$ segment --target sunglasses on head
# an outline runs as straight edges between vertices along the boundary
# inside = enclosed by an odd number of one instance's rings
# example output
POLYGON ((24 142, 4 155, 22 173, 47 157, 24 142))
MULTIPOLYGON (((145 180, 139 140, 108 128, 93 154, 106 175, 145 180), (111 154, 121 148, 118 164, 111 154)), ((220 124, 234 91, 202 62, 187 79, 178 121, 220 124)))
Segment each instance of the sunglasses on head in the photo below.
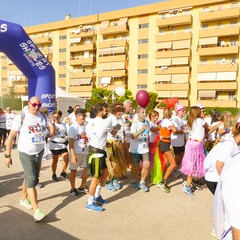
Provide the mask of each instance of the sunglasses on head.
POLYGON ((39 104, 35 103, 31 103, 30 101, 30 104, 34 107, 38 106, 40 108, 42 105, 42 103, 37 103, 39 104))

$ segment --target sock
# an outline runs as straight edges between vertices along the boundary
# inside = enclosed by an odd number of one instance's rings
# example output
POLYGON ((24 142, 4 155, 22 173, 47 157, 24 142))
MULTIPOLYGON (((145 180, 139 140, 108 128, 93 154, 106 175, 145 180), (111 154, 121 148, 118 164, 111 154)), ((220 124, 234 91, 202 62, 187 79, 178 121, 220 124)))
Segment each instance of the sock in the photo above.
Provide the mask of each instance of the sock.
POLYGON ((95 193, 95 197, 98 198, 100 196, 101 186, 97 186, 95 193))
POLYGON ((143 180, 141 180, 140 183, 144 183, 145 185, 145 181, 143 180))
POLYGON ((89 194, 88 201, 88 205, 92 204, 93 202, 93 196, 90 196, 89 194))

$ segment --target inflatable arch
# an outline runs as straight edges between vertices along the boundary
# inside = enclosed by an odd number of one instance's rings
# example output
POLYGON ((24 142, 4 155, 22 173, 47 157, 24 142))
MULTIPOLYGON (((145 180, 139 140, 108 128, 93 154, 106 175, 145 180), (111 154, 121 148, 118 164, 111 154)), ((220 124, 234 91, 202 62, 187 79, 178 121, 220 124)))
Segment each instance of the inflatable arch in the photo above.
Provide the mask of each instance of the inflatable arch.
POLYGON ((50 112, 55 110, 56 106, 55 85, 55 72, 52 66, 37 47, 30 38, 21 26, 17 24, 8 22, 6 21, 0 20, 0 52, 3 52, 21 71, 28 79, 28 98, 29 100, 32 96, 36 96, 40 98, 42 103, 42 107, 46 107, 50 112))

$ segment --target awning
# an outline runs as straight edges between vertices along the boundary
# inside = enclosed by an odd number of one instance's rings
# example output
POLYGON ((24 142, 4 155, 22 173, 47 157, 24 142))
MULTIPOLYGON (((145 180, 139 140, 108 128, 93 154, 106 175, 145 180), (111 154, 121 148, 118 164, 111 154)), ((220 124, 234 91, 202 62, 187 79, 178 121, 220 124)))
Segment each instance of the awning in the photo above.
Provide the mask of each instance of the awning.
POLYGON ((101 21, 100 28, 105 28, 109 26, 109 21, 103 21, 102 23, 101 21))
POLYGON ((11 70, 10 72, 9 70, 9 75, 23 75, 23 73, 19 70, 11 70))
POLYGON ((215 98, 216 96, 216 90, 199 90, 198 93, 198 97, 201 98, 201 97, 208 98, 215 98))
POLYGON ((87 85, 91 84, 91 80, 93 79, 89 78, 71 78, 70 81, 70 85, 73 86, 78 85, 76 86, 83 85, 87 85))
POLYGON ((161 82, 159 83, 164 82, 171 82, 171 77, 173 76, 169 75, 158 75, 156 80, 155 83, 158 83, 161 82))
POLYGON ((197 80, 200 81, 215 81, 216 79, 216 72, 211 72, 207 73, 198 73, 198 75, 197 80))
POLYGON ((172 58, 172 65, 188 65, 189 58, 187 57, 180 57, 176 58, 172 58))
POLYGON ((171 97, 171 91, 159 91, 158 94, 158 98, 167 98, 171 97))
POLYGON ((123 46, 119 47, 114 47, 110 48, 110 53, 112 54, 121 53, 125 53, 125 47, 123 46))
POLYGON ((181 49, 189 49, 190 47, 190 40, 182 40, 178 41, 174 41, 172 44, 172 49, 176 49, 174 50, 181 49))
POLYGON ((188 81, 189 75, 187 74, 173 74, 172 77, 172 83, 188 83, 188 81))
POLYGON ((81 42, 81 37, 77 38, 72 38, 70 39, 70 43, 74 43, 81 42))
POLYGON ((170 66, 171 64, 172 59, 170 58, 164 58, 162 59, 156 59, 155 66, 170 66))
POLYGON ((121 26, 126 24, 128 20, 128 18, 126 17, 122 18, 120 18, 118 24, 118 26, 121 26))
POLYGON ((186 98, 188 97, 188 91, 171 91, 171 97, 186 98))
POLYGON ((218 37, 208 37, 210 38, 205 38, 199 39, 199 44, 200 46, 205 45, 217 45, 218 41, 218 37))
POLYGON ((106 85, 110 84, 111 80, 111 77, 102 77, 101 80, 101 85, 103 85, 108 84, 106 85))
POLYGON ((156 44, 157 49, 171 49, 172 47, 172 42, 161 42, 156 44))
POLYGON ((102 48, 104 49, 99 49, 99 55, 107 55, 111 54, 111 48, 102 48))
POLYGON ((216 75, 216 80, 221 81, 229 81, 234 80, 235 82, 237 75, 236 77, 237 73, 235 72, 217 72, 216 75))

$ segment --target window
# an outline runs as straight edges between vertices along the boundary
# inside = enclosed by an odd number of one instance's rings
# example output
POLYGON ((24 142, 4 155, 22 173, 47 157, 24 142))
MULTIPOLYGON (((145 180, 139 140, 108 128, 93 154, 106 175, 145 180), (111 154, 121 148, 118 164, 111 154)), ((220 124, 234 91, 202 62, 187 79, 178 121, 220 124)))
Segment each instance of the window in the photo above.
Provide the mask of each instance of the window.
POLYGON ((238 2, 232 2, 231 8, 238 8, 238 2))
POLYGON ((185 15, 190 15, 190 10, 185 10, 185 15))
POLYGON ((149 28, 149 23, 144 23, 146 24, 139 24, 139 29, 149 28))
POLYGON ((148 54, 140 54, 139 56, 138 54, 138 59, 143 59, 148 58, 148 54))
POLYGON ((203 12, 209 12, 209 7, 204 7, 203 10, 203 12))
POLYGON ((202 27, 203 31, 204 30, 208 29, 208 24, 203 24, 202 27))
POLYGON ((220 58, 216 58, 216 64, 221 64, 221 59, 220 58))
POLYGON ((60 51, 58 52, 62 53, 66 52, 66 48, 63 48, 58 50, 60 51))
POLYGON ((66 78, 66 74, 59 74, 59 78, 66 78))
POLYGON ((190 32, 191 28, 190 26, 186 26, 185 28, 184 26, 184 32, 190 32))
POLYGON ((237 44, 236 39, 230 39, 230 45, 232 46, 236 46, 237 44))
POLYGON ((116 40, 117 38, 117 36, 115 34, 113 37, 113 40, 116 40))
POLYGON ((137 89, 146 89, 147 88, 147 84, 143 84, 141 85, 137 85, 137 89))
POLYGON ((66 65, 66 61, 60 61, 59 64, 61 66, 66 65))
POLYGON ((138 74, 147 74, 148 72, 148 70, 146 69, 138 69, 138 74))
POLYGON ((222 5, 219 5, 218 7, 218 11, 222 10, 222 5))
POLYGON ((2 81, 7 81, 7 78, 2 78, 2 81))
POLYGON ((237 25, 237 20, 233 20, 235 21, 231 21, 231 25, 232 27, 236 27, 237 25))
POLYGON ((202 59, 201 61, 201 65, 204 66, 208 65, 207 64, 207 59, 202 59))
POLYGON ((107 35, 106 37, 105 35, 103 38, 103 41, 107 41, 108 39, 107 35))
POLYGON ((167 32, 163 29, 160 29, 160 35, 165 35, 166 33, 167 32))
POLYGON ((173 34, 176 34, 177 33, 177 29, 175 28, 172 29, 173 34))
POLYGON ((59 36, 59 40, 64 40, 68 37, 65 35, 61 35, 63 36, 59 36))
POLYGON ((148 39, 139 39, 138 42, 138 44, 147 44, 148 43, 148 39))
POLYGON ((166 18, 166 14, 161 14, 160 17, 160 19, 165 19, 166 18))
POLYGON ((7 57, 5 56, 1 56, 1 59, 7 59, 7 57))
POLYGON ((222 28, 222 23, 220 22, 217 23, 217 28, 222 28))
POLYGON ((7 70, 7 67, 2 67, 2 70, 7 70))

